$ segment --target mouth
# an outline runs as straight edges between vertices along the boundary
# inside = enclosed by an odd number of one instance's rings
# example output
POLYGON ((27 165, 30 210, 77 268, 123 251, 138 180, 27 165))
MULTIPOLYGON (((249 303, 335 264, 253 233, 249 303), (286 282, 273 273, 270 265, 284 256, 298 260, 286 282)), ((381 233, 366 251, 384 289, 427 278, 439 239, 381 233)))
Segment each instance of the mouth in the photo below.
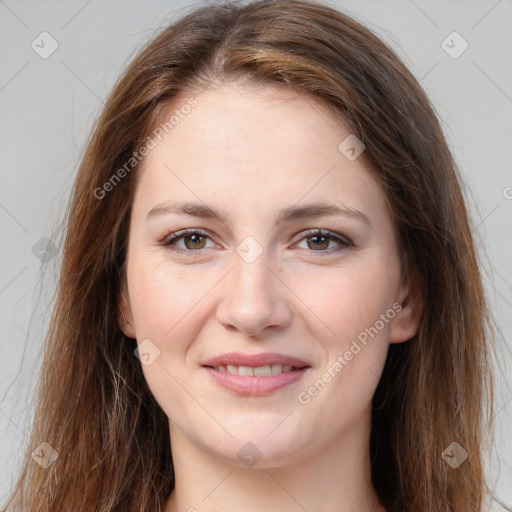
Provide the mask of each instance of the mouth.
POLYGON ((298 367, 287 364, 273 364, 253 367, 253 366, 234 365, 228 364, 230 365, 204 366, 204 367, 212 369, 219 372, 226 373, 243 377, 249 377, 253 376, 260 377, 264 377, 297 371, 305 368, 309 368, 309 366, 298 367))
POLYGON ((213 382, 225 389, 239 396, 266 396, 301 380, 304 376, 311 368, 310 366, 298 367, 291 365, 273 364, 255 367, 232 365, 209 366, 205 365, 202 366, 210 376, 213 382))

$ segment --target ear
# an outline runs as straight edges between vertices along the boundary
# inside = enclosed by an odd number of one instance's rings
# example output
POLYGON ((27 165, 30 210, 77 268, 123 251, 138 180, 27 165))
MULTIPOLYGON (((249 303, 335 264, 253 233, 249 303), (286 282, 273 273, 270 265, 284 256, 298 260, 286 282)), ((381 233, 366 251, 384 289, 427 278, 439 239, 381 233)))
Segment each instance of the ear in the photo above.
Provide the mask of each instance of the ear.
POLYGON ((118 297, 118 301, 117 318, 118 325, 121 330, 127 337, 132 338, 136 338, 133 316, 129 300, 129 296, 126 289, 125 280, 121 285, 118 297))
POLYGON ((417 333, 423 312, 423 302, 417 277, 415 275, 403 280, 403 281, 396 299, 401 308, 391 322, 390 343, 401 343, 409 340, 417 333))

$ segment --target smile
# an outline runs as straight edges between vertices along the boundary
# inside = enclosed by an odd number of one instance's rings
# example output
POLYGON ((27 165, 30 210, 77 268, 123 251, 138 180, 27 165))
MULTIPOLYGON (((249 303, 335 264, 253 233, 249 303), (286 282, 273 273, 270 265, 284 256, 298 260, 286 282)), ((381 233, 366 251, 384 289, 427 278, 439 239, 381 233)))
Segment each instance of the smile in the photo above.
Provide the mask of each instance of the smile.
POLYGON ((268 365, 255 367, 230 365, 220 365, 216 367, 208 366, 202 366, 213 380, 217 384, 230 391, 242 396, 265 396, 294 383, 300 380, 312 368, 308 366, 300 368, 289 365, 272 364, 268 365))
POLYGON ((300 369, 291 365, 273 364, 271 365, 265 365, 256 367, 237 365, 220 365, 212 368, 218 371, 241 376, 256 376, 260 377, 267 376, 276 375, 293 371, 300 369))

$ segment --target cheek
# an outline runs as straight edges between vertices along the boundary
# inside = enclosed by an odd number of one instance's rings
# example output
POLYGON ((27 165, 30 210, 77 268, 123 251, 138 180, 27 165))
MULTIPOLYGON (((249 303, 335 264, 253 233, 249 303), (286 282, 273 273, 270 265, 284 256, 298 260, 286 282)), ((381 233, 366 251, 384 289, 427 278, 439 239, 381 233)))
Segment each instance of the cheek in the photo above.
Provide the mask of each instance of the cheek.
POLYGON ((196 361, 186 361, 191 342, 199 335, 203 322, 198 318, 205 314, 201 297, 205 296, 212 285, 208 276, 198 280, 192 278, 185 272, 178 272, 176 267, 160 263, 154 265, 141 257, 139 261, 132 259, 133 266, 128 268, 128 275, 131 305, 137 333, 137 342, 140 346, 147 338, 159 349, 158 355, 150 365, 142 365, 142 370, 152 394, 170 419, 186 411, 193 416, 195 402, 190 400, 190 395, 184 390, 183 385, 190 377, 189 372, 196 361))
POLYGON ((208 314, 207 307, 209 297, 220 277, 214 272, 209 272, 203 268, 181 267, 165 261, 161 262, 161 257, 148 258, 146 253, 142 252, 139 258, 133 257, 128 272, 131 305, 139 343, 147 338, 153 341, 161 351, 159 363, 179 373, 188 362, 186 358, 188 349, 194 339, 199 335, 208 314))
POLYGON ((319 416, 323 418, 324 435, 329 435, 329 425, 336 425, 344 429, 345 421, 340 422, 340 416, 351 421, 361 417, 367 410, 379 381, 387 355, 391 322, 395 315, 392 305, 394 300, 398 277, 392 269, 388 274, 377 267, 367 267, 365 272, 345 270, 327 278, 317 279, 314 288, 312 280, 300 292, 306 298, 306 290, 310 291, 306 302, 320 319, 315 325, 319 326, 312 333, 324 348, 328 358, 305 385, 297 399, 311 417, 319 416))
MULTIPOLYGON (((391 262, 387 265, 377 264, 368 261, 367 264, 335 269, 328 273, 311 273, 309 277, 304 277, 297 279, 293 286, 295 292, 305 305, 304 311, 310 310, 314 315, 309 315, 313 321, 316 317, 317 334, 329 339, 334 348, 342 349, 347 343, 372 326, 379 320, 380 316, 390 309, 393 303, 399 283, 399 267, 391 262)), ((390 323, 385 321, 384 325, 378 324, 382 337, 386 338, 389 333, 390 323)))

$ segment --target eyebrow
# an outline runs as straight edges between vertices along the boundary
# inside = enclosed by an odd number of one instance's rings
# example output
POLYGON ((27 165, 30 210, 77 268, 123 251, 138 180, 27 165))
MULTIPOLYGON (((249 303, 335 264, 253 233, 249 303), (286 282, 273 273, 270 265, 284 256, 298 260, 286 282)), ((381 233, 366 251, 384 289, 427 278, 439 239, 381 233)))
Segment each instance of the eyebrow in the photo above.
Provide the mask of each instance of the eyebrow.
MULTIPOLYGON (((310 204, 299 206, 295 205, 290 207, 285 208, 279 211, 275 219, 275 225, 284 222, 290 222, 306 218, 313 218, 330 215, 337 215, 362 221, 372 227, 369 217, 362 212, 334 201, 330 203, 323 202, 310 204)), ((226 214, 205 204, 199 203, 180 201, 174 201, 158 204, 151 209, 146 216, 146 220, 163 215, 178 214, 211 219, 218 220, 227 225, 229 224, 226 214)))

